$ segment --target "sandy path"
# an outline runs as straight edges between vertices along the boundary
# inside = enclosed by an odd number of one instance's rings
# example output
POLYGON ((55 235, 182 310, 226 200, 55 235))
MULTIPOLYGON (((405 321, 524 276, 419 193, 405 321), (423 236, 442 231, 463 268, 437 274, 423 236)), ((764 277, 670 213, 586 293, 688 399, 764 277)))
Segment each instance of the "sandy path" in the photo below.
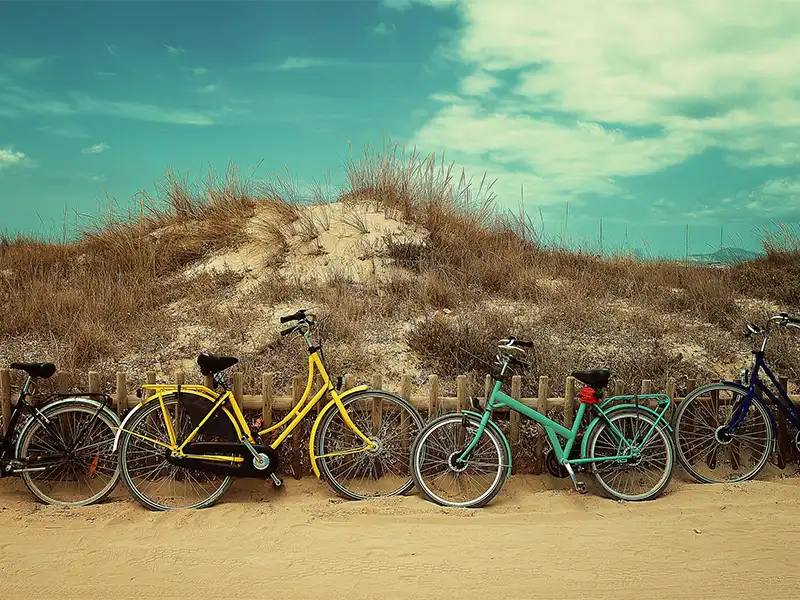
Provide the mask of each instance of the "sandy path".
POLYGON ((338 501, 323 483, 311 479, 289 480, 281 491, 259 482, 237 482, 219 505, 203 511, 150 513, 128 499, 122 485, 104 505, 66 511, 33 503, 18 480, 0 481, 0 598, 74 598, 78 599, 280 597, 289 600, 300 598, 456 598, 460 600, 494 598, 713 598, 800 597, 800 570, 796 568, 797 527, 800 478, 771 478, 732 486, 703 486, 676 479, 665 497, 647 504, 627 504, 567 491, 563 481, 515 475, 492 505, 478 511, 455 511, 436 507, 416 496, 369 502, 338 501))

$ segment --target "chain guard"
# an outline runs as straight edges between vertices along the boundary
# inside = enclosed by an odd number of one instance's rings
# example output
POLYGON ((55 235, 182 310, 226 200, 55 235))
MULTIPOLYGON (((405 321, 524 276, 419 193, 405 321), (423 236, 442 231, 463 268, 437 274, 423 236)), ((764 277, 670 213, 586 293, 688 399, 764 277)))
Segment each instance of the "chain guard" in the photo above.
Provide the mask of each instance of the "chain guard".
POLYGON ((254 457, 244 445, 238 442, 196 442, 187 444, 183 451, 187 454, 235 455, 243 458, 245 462, 228 464, 218 461, 210 461, 197 458, 191 458, 172 456, 170 451, 166 451, 166 459, 170 464, 203 472, 223 476, 254 478, 266 478, 277 470, 279 463, 279 454, 269 446, 259 445, 253 445, 254 449, 259 453, 266 455, 269 459, 269 465, 263 470, 257 469, 253 463, 254 457))

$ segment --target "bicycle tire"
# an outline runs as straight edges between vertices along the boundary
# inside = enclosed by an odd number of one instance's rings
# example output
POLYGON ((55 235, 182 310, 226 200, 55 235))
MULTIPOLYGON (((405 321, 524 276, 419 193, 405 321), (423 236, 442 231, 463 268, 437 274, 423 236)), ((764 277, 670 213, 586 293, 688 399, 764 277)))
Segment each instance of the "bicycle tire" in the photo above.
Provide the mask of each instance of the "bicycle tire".
MULTIPOLYGON (((77 400, 67 402, 61 401, 48 405, 39 410, 43 416, 53 422, 62 414, 80 412, 90 416, 97 413, 96 420, 106 427, 107 431, 106 439, 100 442, 102 448, 102 443, 107 442, 106 450, 111 457, 114 439, 116 434, 115 428, 119 426, 119 420, 116 414, 105 406, 98 411, 99 404, 77 400)), ((30 472, 22 472, 21 477, 26 486, 33 496, 42 503, 67 507, 85 506, 97 503, 104 499, 115 489, 120 477, 120 470, 118 461, 114 460, 110 462, 116 467, 109 481, 100 491, 80 500, 69 501, 59 500, 49 495, 36 482, 30 472)), ((31 419, 22 430, 16 444, 15 454, 18 459, 25 460, 36 435, 43 430, 49 437, 49 433, 37 419, 31 419)))
MULTIPOLYGON (((505 444, 498 434, 492 428, 487 426, 484 430, 483 435, 487 435, 497 453, 498 467, 496 476, 489 489, 478 497, 467 501, 459 502, 448 501, 435 493, 426 483, 421 470, 421 458, 431 434, 439 428, 449 423, 462 424, 464 415, 460 413, 454 413, 441 416, 428 423, 420 433, 412 446, 411 457, 411 469, 415 484, 425 498, 438 505, 455 508, 481 508, 495 498, 504 485, 511 458, 508 454, 505 444)), ((473 427, 477 429, 481 421, 471 415, 467 415, 468 422, 473 427)))
MULTIPOLYGON (((384 493, 364 494, 356 492, 351 489, 332 472, 331 465, 335 457, 325 457, 327 438, 334 419, 341 415, 334 405, 326 414, 315 437, 317 439, 311 441, 317 450, 319 469, 326 481, 337 494, 349 500, 364 500, 372 498, 393 496, 407 494, 414 486, 413 478, 410 473, 405 481, 396 488, 384 493)), ((375 390, 365 390, 345 397, 342 401, 346 409, 359 400, 380 398, 383 402, 389 402, 395 404, 398 409, 408 415, 410 425, 412 429, 409 433, 407 456, 401 459, 404 468, 408 468, 409 464, 410 448, 417 433, 424 426, 424 422, 419 412, 410 402, 399 396, 385 391, 375 390)), ((363 456, 365 460, 374 455, 368 455, 369 450, 351 456, 363 456)), ((359 426, 365 434, 367 433, 359 426)))
MULTIPOLYGON (((133 480, 129 463, 129 448, 132 440, 140 440, 132 434, 141 423, 155 411, 161 412, 161 403, 156 401, 148 406, 144 406, 141 411, 134 415, 126 426, 127 431, 123 432, 118 448, 122 479, 133 497, 146 508, 155 511, 163 511, 181 508, 190 509, 208 508, 216 503, 223 496, 230 486, 233 478, 229 476, 224 477, 218 487, 205 498, 194 503, 180 506, 172 506, 158 502, 141 491, 133 480)), ((163 401, 169 413, 169 406, 178 404, 177 394, 164 395, 163 401)), ((182 467, 177 467, 170 465, 173 469, 182 470, 182 467)))
POLYGON ((673 434, 678 460, 683 469, 692 477, 700 483, 736 483, 753 479, 764 469, 774 449, 775 433, 769 410, 760 400, 754 397, 748 409, 748 414, 755 409, 758 419, 764 424, 766 439, 763 452, 750 470, 737 477, 722 479, 717 479, 704 475, 691 465, 687 455, 689 454, 688 441, 681 437, 681 429, 685 426, 683 422, 686 413, 690 406, 702 396, 713 391, 727 390, 740 395, 747 395, 747 389, 728 383, 718 382, 695 389, 680 402, 673 419, 673 434))

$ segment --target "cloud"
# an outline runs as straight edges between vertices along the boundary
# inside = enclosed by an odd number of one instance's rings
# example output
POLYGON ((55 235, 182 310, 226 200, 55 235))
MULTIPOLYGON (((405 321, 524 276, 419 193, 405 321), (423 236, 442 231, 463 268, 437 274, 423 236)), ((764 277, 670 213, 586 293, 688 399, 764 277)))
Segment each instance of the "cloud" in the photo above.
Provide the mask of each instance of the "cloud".
POLYGON ((20 88, 14 88, 0 93, 0 116, 18 117, 27 114, 64 116, 81 114, 97 116, 101 115, 150 122, 200 126, 206 126, 214 124, 213 114, 223 115, 227 111, 222 107, 214 113, 201 112, 189 109, 176 108, 133 101, 116 101, 100 99, 84 94, 71 93, 67 101, 50 99, 37 92, 20 88))
POLYGON ((36 164, 24 153, 19 151, 15 151, 11 145, 4 148, 0 148, 0 170, 4 170, 15 166, 26 167, 32 167, 36 164))
POLYGON ((2 56, 2 63, 6 69, 22 74, 31 74, 41 69, 52 58, 48 56, 30 57, 8 56, 2 56))
POLYGON ((274 68, 276 70, 283 71, 290 70, 315 68, 335 66, 341 62, 336 60, 305 57, 289 57, 282 63, 274 68))
POLYGON ((46 125, 39 128, 40 130, 46 133, 62 137, 76 139, 89 138, 90 136, 87 131, 78 125, 66 124, 67 125, 55 126, 46 125))
POLYGON ((385 22, 381 22, 376 26, 375 26, 373 30, 375 34, 382 35, 387 35, 396 31, 396 28, 394 24, 387 25, 385 22))
POLYGON ((110 146, 103 142, 81 150, 82 153, 91 154, 95 154, 102 153, 110 149, 110 146))
POLYGON ((464 78, 461 82, 461 90, 463 94, 471 96, 480 96, 485 94, 500 84, 500 80, 492 74, 482 71, 476 71, 476 72, 464 78))
POLYGON ((189 70, 190 74, 195 77, 200 77, 204 75, 209 73, 208 69, 204 67, 195 67, 190 69, 189 70))
POLYGON ((118 56, 119 54, 120 47, 118 45, 114 44, 107 44, 106 43, 105 48, 110 55, 114 56, 118 56))
POLYGON ((197 92, 205 94, 212 93, 213 93, 218 90, 218 86, 215 84, 209 84, 198 88, 197 92))
MULTIPOLYGON (((543 0, 507 3, 501 12, 490 2, 461 2, 456 7, 461 26, 448 52, 472 70, 460 80, 460 94, 441 89, 439 110, 416 133, 414 141, 429 150, 456 148, 458 162, 511 173, 526 185, 538 189, 540 202, 561 201, 560 196, 587 193, 619 193, 620 178, 658 172, 711 148, 721 149, 731 165, 754 167, 800 164, 800 18, 800 3, 651 0, 636 2, 559 3, 543 0), (497 97, 491 92, 500 84, 509 88, 497 97)), ((439 8, 449 3, 436 1, 439 8)))
POLYGON ((104 175, 90 175, 89 179, 94 182, 103 182, 107 180, 107 177, 104 175))
POLYGON ((172 55, 179 55, 184 53, 185 49, 181 47, 174 47, 169 45, 165 45, 165 47, 168 53, 172 55))

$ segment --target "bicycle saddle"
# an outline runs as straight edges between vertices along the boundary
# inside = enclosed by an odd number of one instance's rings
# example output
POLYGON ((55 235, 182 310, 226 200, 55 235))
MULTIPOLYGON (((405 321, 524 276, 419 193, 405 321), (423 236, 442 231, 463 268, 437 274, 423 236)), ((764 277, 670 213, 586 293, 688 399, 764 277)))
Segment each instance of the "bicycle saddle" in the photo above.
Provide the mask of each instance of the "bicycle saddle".
POLYGON ((574 371, 571 374, 575 379, 596 389, 601 389, 607 387, 612 372, 606 368, 598 369, 583 371, 574 371))
POLYGON ((238 358, 227 356, 219 356, 209 353, 203 352, 198 355, 197 363, 200 367, 201 374, 205 376, 218 373, 233 366, 238 363, 238 358))
POLYGON ((16 362, 10 364, 9 368, 15 370, 21 370, 26 372, 30 377, 47 379, 53 375, 56 371, 56 366, 52 363, 45 362, 35 363, 26 363, 16 362))

